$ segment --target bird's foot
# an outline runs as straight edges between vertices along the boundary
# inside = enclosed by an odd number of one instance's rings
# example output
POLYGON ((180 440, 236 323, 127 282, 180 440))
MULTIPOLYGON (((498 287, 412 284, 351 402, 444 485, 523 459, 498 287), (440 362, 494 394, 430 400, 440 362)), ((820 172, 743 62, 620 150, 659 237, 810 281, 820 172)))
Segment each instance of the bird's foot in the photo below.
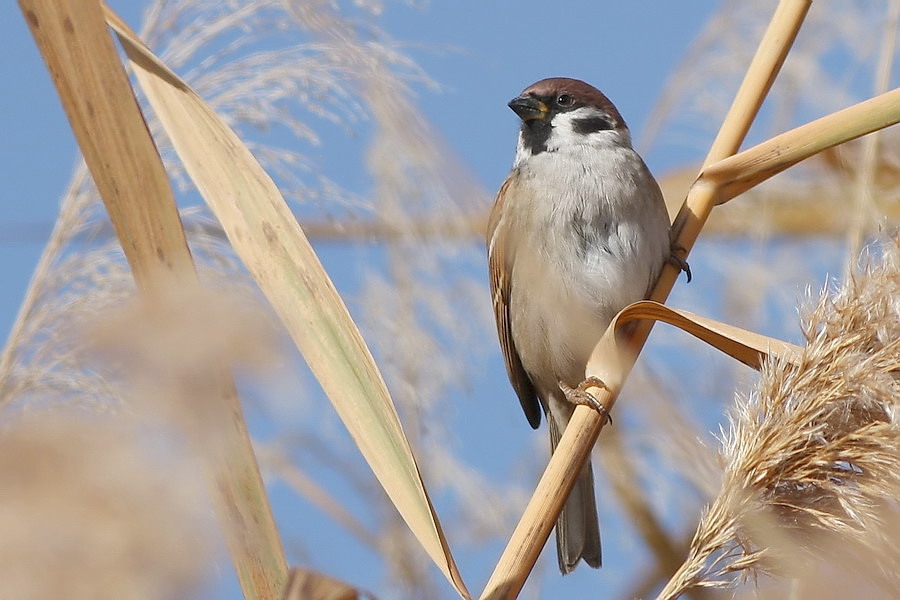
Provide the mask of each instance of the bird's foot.
POLYGON ((575 388, 573 388, 564 382, 560 381, 559 386, 568 401, 574 404, 586 406, 594 410, 604 417, 609 424, 613 423, 608 409, 603 405, 591 394, 586 389, 593 387, 609 390, 608 386, 600 379, 593 376, 588 377, 575 388))
POLYGON ((686 259, 681 257, 678 253, 686 253, 686 249, 680 246, 673 246, 667 260, 671 264, 682 272, 686 273, 687 283, 690 283, 692 279, 692 273, 689 265, 686 259))

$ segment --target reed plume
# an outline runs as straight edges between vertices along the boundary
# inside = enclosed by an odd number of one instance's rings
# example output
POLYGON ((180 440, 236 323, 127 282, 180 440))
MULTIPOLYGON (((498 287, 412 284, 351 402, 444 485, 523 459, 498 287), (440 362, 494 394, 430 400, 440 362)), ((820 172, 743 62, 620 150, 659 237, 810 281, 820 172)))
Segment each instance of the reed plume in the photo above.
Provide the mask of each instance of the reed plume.
POLYGON ((212 572, 217 554, 212 522, 196 464, 183 460, 183 447, 170 438, 161 441, 152 427, 133 419, 93 415, 80 411, 54 410, 17 415, 14 423, 8 418, 0 431, 0 521, 4 534, 0 576, 3 599, 67 598, 74 600, 158 600, 199 597, 212 572))
POLYGON ((829 585, 823 575, 840 566, 842 581, 854 580, 868 589, 868 597, 884 595, 900 587, 900 551, 892 541, 900 523, 900 510, 895 499, 900 487, 900 426, 897 421, 900 368, 900 241, 896 239, 883 245, 879 261, 869 257, 836 292, 824 294, 801 322, 807 344, 796 364, 771 359, 764 365, 756 392, 738 398, 722 441, 723 477, 721 491, 703 515, 686 560, 659 596, 673 599, 689 588, 733 586, 743 578, 767 574, 792 578, 796 597, 828 597, 829 585))

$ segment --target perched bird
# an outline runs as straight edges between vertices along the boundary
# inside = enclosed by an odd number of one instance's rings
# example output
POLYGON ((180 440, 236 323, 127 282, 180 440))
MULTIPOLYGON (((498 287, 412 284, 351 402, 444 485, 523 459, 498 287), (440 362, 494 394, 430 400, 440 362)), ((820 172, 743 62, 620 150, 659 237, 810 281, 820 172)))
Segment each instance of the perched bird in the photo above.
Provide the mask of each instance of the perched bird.
MULTIPOLYGON (((552 451, 556 447, 578 402, 600 407, 584 390, 585 368, 592 350, 617 312, 628 304, 645 298, 667 259, 687 268, 685 263, 671 254, 670 225, 661 190, 640 156, 632 149, 630 132, 617 109, 603 93, 581 80, 551 77, 534 83, 508 104, 521 120, 514 165, 496 196, 487 231, 490 283, 497 328, 508 375, 531 427, 538 428, 543 410, 548 422, 552 451)), ((596 569, 601 563, 601 548, 591 463, 587 460, 555 525, 559 565, 562 574, 570 573, 581 559, 596 569)))

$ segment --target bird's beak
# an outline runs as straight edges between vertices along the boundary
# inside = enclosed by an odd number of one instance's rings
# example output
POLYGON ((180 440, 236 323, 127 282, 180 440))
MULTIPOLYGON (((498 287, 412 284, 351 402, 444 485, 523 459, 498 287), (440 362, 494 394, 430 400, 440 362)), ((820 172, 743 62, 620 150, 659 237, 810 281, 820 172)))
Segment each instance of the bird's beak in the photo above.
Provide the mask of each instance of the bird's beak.
POLYGON ((538 119, 545 119, 549 111, 548 106, 543 102, 530 95, 521 95, 510 101, 507 105, 525 122, 538 119))

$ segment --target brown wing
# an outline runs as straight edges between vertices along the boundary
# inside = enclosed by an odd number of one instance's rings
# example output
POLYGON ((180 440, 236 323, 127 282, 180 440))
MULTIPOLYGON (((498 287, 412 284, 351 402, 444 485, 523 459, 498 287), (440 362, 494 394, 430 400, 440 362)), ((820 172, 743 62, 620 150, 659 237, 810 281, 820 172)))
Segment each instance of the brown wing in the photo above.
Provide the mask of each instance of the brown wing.
POLYGON ((541 407, 531 380, 523 367, 512 336, 509 311, 510 275, 507 252, 506 235, 507 230, 502 219, 502 206, 511 181, 507 178, 498 193, 488 223, 487 236, 490 282, 494 313, 501 347, 509 379, 518 397, 529 424, 535 429, 539 426, 541 418, 541 407))

